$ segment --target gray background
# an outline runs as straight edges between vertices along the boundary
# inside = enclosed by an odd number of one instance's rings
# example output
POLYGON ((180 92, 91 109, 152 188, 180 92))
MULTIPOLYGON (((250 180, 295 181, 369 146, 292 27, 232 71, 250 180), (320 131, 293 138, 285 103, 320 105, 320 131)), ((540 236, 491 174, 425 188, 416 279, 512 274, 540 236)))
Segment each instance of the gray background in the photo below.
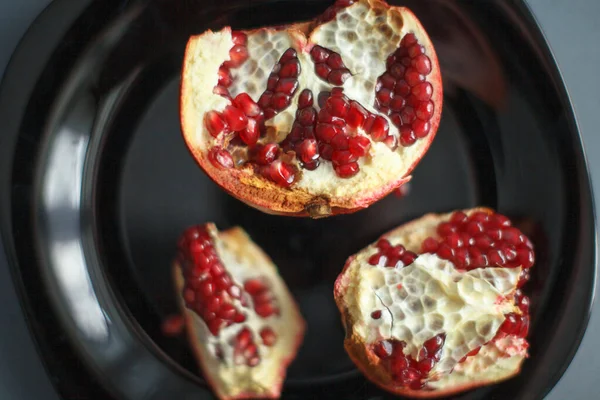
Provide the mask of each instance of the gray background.
MULTIPOLYGON (((600 0, 528 0, 550 43, 571 95, 583 135, 595 189, 600 188, 600 157, 593 157, 600 150, 600 136, 596 133, 600 123, 600 82, 599 76, 600 54, 600 0)), ((14 302, 15 295, 8 271, 0 265, 0 325, 3 332, 0 344, 0 398, 4 400, 38 399, 53 400, 58 397, 49 395, 51 384, 37 359, 18 307, 14 302)), ((597 380, 600 369, 600 346, 594 342, 600 339, 600 307, 596 307, 583 342, 570 368, 547 398, 548 400, 585 399, 598 398, 597 380)), ((12 52, 29 25, 50 0, 0 0, 0 77, 4 70, 12 52)), ((598 197, 596 209, 600 210, 600 194, 598 197)))

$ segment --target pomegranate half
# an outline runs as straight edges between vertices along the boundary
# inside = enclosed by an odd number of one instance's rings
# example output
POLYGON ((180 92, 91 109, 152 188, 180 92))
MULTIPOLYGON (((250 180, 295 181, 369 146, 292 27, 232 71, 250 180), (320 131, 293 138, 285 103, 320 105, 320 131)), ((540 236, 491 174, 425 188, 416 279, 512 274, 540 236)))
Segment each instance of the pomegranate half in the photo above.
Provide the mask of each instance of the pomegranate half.
POLYGON ((206 379, 219 399, 268 398, 279 398, 281 387, 289 364, 294 359, 304 335, 305 323, 292 297, 269 257, 257 246, 241 228, 234 228, 219 233, 213 223, 191 227, 183 234, 179 242, 179 251, 174 267, 175 283, 185 321, 189 342, 206 379))
POLYGON ((189 39, 183 64, 181 91, 181 122, 185 142, 198 163, 211 179, 232 195, 256 208, 272 214, 319 217, 352 212, 367 207, 410 180, 410 174, 429 147, 437 131, 441 114, 443 93, 438 59, 430 40, 420 23, 410 10, 402 7, 393 7, 380 0, 339 0, 322 15, 313 21, 280 27, 266 27, 248 31, 232 31, 228 26, 217 32, 209 31, 189 39))
POLYGON ((382 236, 378 241, 350 257, 335 284, 334 295, 346 329, 345 348, 355 363, 368 379, 388 391, 411 397, 426 398, 446 396, 507 379, 519 373, 521 365, 528 354, 529 298, 519 289, 529 278, 528 270, 534 263, 533 247, 528 238, 512 225, 509 219, 488 209, 473 209, 442 215, 430 214, 400 227, 382 236))

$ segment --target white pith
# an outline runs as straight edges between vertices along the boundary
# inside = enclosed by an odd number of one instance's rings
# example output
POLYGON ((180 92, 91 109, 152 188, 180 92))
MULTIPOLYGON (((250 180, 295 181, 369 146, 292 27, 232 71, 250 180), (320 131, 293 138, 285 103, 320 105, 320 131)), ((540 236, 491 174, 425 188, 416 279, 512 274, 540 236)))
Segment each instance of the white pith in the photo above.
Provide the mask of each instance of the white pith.
POLYGON ((457 364, 451 374, 441 375, 438 381, 430 381, 429 386, 435 389, 441 389, 454 386, 467 386, 475 377, 478 381, 493 382, 497 382, 512 376, 519 368, 527 351, 528 345, 527 341, 522 338, 510 337, 491 342, 482 347, 477 356, 467 358, 463 363, 457 364))
MULTIPOLYGON (((440 360, 433 368, 428 379, 428 388, 450 391, 454 387, 484 382, 496 382, 513 375, 518 370, 527 353, 527 342, 523 339, 512 336, 491 342, 505 318, 504 314, 521 312, 514 304, 514 293, 522 268, 480 268, 468 272, 455 269, 452 263, 433 254, 420 254, 413 264, 399 269, 370 265, 367 259, 379 251, 374 243, 360 252, 349 264, 344 274, 344 280, 347 284, 342 301, 352 322, 348 335, 361 338, 364 343, 375 343, 387 338, 406 342, 404 352, 419 361, 418 354, 425 341, 443 332, 446 336, 440 360), (483 345, 480 352, 459 363, 466 354, 483 345), (382 310, 381 318, 375 320, 370 316, 374 310, 382 310)), ((437 237, 436 228, 439 223, 449 220, 451 213, 443 216, 430 215, 394 230, 385 236, 393 245, 403 244, 409 251, 419 252, 423 240, 430 236, 437 237)))
MULTIPOLYGON (((312 31, 308 42, 302 32, 293 29, 276 31, 264 29, 248 32, 248 43, 249 59, 237 69, 232 69, 233 84, 228 88, 233 97, 242 92, 248 93, 256 102, 266 88, 267 79, 273 67, 283 53, 292 46, 297 52, 301 67, 299 86, 289 107, 267 123, 277 132, 280 141, 290 132, 297 108, 298 98, 303 89, 311 89, 315 100, 315 107, 318 112, 317 97, 322 90, 329 91, 333 86, 319 78, 314 71, 314 64, 309 53, 314 43, 341 54, 344 64, 354 75, 343 84, 345 94, 351 100, 357 101, 371 112, 378 113, 373 106, 375 95, 374 86, 378 77, 385 71, 386 58, 398 47, 403 36, 410 32, 415 33, 420 43, 429 43, 429 39, 423 36, 416 20, 410 14, 403 14, 396 8, 386 9, 380 2, 373 0, 362 0, 339 11, 335 19, 319 26, 312 31)), ((407 147, 400 146, 393 152, 384 143, 373 143, 368 155, 359 159, 360 172, 351 178, 338 178, 330 162, 323 160, 315 171, 302 170, 302 177, 294 186, 314 196, 353 198, 386 186, 404 176, 428 145, 428 139, 418 139, 414 145, 407 147)), ((229 28, 216 32, 209 32, 201 36, 188 59, 192 60, 189 75, 206 84, 192 86, 198 118, 196 146, 205 151, 220 141, 209 134, 203 123, 203 114, 210 110, 222 111, 230 102, 212 93, 220 64, 229 59, 228 51, 233 45, 229 28), (194 62, 196 58, 203 60, 210 58, 210 62, 194 62)), ((385 116, 388 120, 391 134, 399 138, 398 128, 385 116)))
POLYGON ((247 317, 245 322, 222 328, 218 337, 213 336, 209 331, 205 322, 194 312, 182 305, 191 324, 190 331, 192 344, 201 357, 204 371, 210 371, 209 379, 213 384, 213 388, 221 398, 235 398, 249 393, 256 397, 273 393, 281 384, 286 374, 282 368, 295 351, 299 335, 304 329, 295 305, 274 265, 250 239, 242 229, 236 228, 220 233, 210 223, 209 230, 218 255, 236 284, 243 288, 243 284, 247 279, 258 278, 266 278, 279 309, 283 311, 279 316, 275 315, 263 318, 254 313, 252 301, 248 295, 249 307, 244 309, 239 300, 232 301, 237 309, 243 311, 247 317), (233 343, 237 335, 246 326, 252 331, 254 343, 257 347, 261 362, 252 368, 244 364, 235 364, 233 343), (270 347, 263 344, 259 332, 264 327, 271 327, 277 336, 276 344, 270 347), (218 344, 223 352, 223 360, 218 359, 214 352, 218 344))

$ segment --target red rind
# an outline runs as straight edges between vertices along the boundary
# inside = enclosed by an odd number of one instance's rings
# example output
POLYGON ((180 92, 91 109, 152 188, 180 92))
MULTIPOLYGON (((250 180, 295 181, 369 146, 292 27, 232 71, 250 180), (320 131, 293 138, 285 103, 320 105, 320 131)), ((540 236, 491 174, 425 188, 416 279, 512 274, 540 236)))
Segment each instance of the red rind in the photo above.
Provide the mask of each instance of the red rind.
MULTIPOLYGON (((419 30, 419 34, 434 67, 428 79, 434 86, 433 101, 436 106, 431 121, 430 134, 425 138, 421 139, 424 143, 422 148, 403 175, 373 190, 363 192, 360 196, 336 197, 325 195, 313 195, 302 189, 293 187, 285 188, 256 175, 250 167, 235 169, 218 169, 210 162, 205 151, 195 145, 198 119, 194 112, 192 89, 187 87, 189 82, 185 78, 191 65, 187 61, 192 58, 193 50, 202 36, 213 32, 209 31, 189 39, 186 48, 180 90, 180 116, 183 135, 189 150, 199 165, 213 181, 232 196, 249 205, 266 213, 279 215, 317 218, 340 214, 349 214, 365 208, 385 197, 411 179, 411 173, 429 148, 438 130, 443 104, 443 91, 438 59, 435 50, 424 29, 418 20, 410 10, 404 7, 390 6, 379 0, 365 0, 374 7, 398 11, 406 18, 410 18, 419 30)), ((315 22, 305 22, 284 27, 260 28, 261 29, 287 29, 302 35, 306 38, 315 27, 315 22)), ((308 43, 299 47, 308 52, 314 44, 308 43)))

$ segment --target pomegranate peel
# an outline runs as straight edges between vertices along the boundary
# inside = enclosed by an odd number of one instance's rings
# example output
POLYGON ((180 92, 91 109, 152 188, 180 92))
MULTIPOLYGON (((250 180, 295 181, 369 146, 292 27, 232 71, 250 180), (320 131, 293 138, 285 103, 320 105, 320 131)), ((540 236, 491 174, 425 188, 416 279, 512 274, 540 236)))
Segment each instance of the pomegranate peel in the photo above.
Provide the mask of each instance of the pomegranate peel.
POLYGON ((233 33, 229 27, 191 37, 187 45, 182 74, 180 104, 183 135, 190 152, 209 177, 231 195, 266 213, 317 218, 344 213, 351 213, 369 206, 410 180, 410 174, 429 147, 437 131, 441 114, 443 97, 439 64, 431 42, 417 18, 406 8, 390 6, 379 0, 337 1, 327 19, 280 27, 268 27, 233 33), (273 144, 282 148, 274 161, 252 159, 253 147, 273 144), (343 164, 334 164, 330 158, 338 151, 348 151, 346 144, 350 138, 360 138, 361 147, 353 146, 355 157, 342 157, 343 164), (230 107, 253 111, 244 119, 230 107), (317 146, 300 145, 307 139, 317 140, 317 146), (238 105, 240 95, 253 104, 238 105), (246 45, 245 53, 233 49, 246 45), (394 95, 396 100, 388 105, 394 95), (257 115, 255 105, 261 110, 257 115))
POLYGON ((189 343, 203 374, 219 399, 279 398, 288 365, 292 362, 304 337, 305 323, 292 297, 269 257, 259 248, 241 228, 237 227, 219 233, 213 223, 189 228, 182 236, 179 245, 179 254, 173 266, 174 281, 185 323, 189 343))
MULTIPOLYGON (((527 333, 529 326, 529 300, 518 287, 522 272, 528 270, 505 258, 502 265, 456 265, 450 259, 444 259, 431 248, 432 242, 443 243, 453 241, 444 232, 463 234, 466 244, 456 244, 455 249, 478 247, 466 233, 471 223, 480 221, 485 229, 474 237, 486 235, 501 225, 509 241, 517 242, 511 234, 519 233, 520 243, 532 249, 531 242, 504 217, 488 209, 479 208, 446 214, 429 214, 386 233, 376 242, 350 257, 334 285, 334 296, 346 330, 345 347, 350 357, 369 380, 388 391, 410 397, 429 398, 446 396, 511 378, 520 372, 521 365, 528 355, 527 333)), ((510 247, 499 239, 491 242, 509 252, 510 247)))

